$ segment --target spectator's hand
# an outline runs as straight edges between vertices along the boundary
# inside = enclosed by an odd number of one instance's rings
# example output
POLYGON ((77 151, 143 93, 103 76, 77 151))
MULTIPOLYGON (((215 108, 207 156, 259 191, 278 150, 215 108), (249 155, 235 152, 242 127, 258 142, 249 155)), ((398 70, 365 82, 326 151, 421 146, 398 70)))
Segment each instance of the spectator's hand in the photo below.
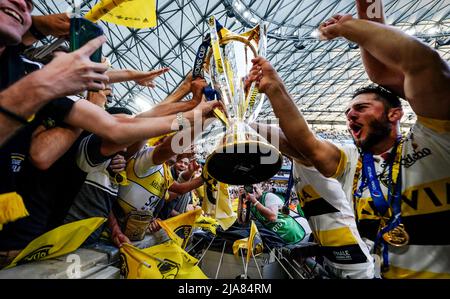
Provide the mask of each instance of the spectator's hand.
POLYGON ((192 100, 197 105, 202 101, 203 97, 203 91, 207 84, 206 80, 202 78, 197 78, 191 81, 191 90, 193 95, 192 100))
POLYGON ((194 178, 200 177, 202 174, 202 168, 200 164, 199 167, 195 172, 194 174, 194 178))
POLYGON ((154 220, 149 224, 148 230, 149 232, 154 233, 160 230, 161 228, 161 227, 158 222, 157 220, 161 220, 158 218, 154 220))
POLYGON ((156 87, 156 85, 154 81, 157 77, 171 70, 167 67, 156 70, 145 72, 139 79, 134 80, 136 84, 147 87, 152 88, 156 87))
POLYGON ((273 90, 283 84, 281 79, 276 71, 270 63, 265 59, 261 57, 257 57, 252 60, 253 66, 247 79, 245 84, 248 88, 252 82, 256 82, 256 86, 260 92, 267 93, 273 90))
POLYGON ((106 41, 106 36, 101 36, 90 41, 81 48, 74 52, 70 53, 64 53, 58 52, 57 56, 47 65, 42 69, 34 73, 37 80, 42 83, 48 94, 49 98, 56 98, 68 95, 73 95, 86 90, 96 91, 105 89, 109 79, 104 73, 107 69, 107 66, 101 63, 92 62, 89 57, 97 49, 106 41))
POLYGON ((247 193, 245 198, 247 202, 256 203, 257 199, 255 195, 256 194, 251 193, 247 193))
POLYGON ((117 154, 111 161, 108 167, 110 168, 112 172, 116 173, 120 173, 120 172, 125 170, 126 165, 126 161, 123 155, 117 154))
POLYGON ((254 185, 254 193, 257 198, 260 198, 262 196, 263 192, 263 191, 260 185, 254 185))
POLYGON ((319 30, 320 34, 319 38, 322 40, 331 40, 340 36, 341 36, 341 32, 342 24, 349 20, 353 19, 352 15, 349 14, 345 15, 341 15, 337 14, 325 22, 320 25, 319 30))
POLYGON ((216 100, 212 101, 208 101, 202 100, 199 105, 198 105, 192 110, 194 113, 194 114, 198 113, 199 116, 200 114, 203 118, 207 118, 214 117, 213 113, 211 112, 217 107, 222 107, 220 102, 216 100))
POLYGON ((195 172, 202 167, 201 166, 196 160, 191 160, 188 166, 188 170, 191 174, 195 172))
POLYGON ((55 14, 38 16, 32 16, 32 21, 34 25, 42 34, 46 35, 51 35, 58 38, 68 38, 70 30, 70 16, 66 13, 55 14))
POLYGON ((240 188, 239 186, 238 195, 240 197, 245 194, 245 190, 244 187, 241 186, 240 188))
POLYGON ((120 248, 121 247, 123 243, 127 243, 131 244, 131 242, 127 236, 121 232, 119 228, 118 230, 113 231, 112 236, 112 240, 115 245, 120 248))

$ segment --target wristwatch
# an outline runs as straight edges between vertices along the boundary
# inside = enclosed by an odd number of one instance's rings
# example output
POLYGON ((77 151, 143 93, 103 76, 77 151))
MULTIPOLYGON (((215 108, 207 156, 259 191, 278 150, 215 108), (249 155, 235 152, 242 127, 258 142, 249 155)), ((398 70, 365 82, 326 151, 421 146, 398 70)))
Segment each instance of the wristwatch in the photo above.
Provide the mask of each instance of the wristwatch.
POLYGON ((176 115, 176 119, 178 124, 178 131, 182 131, 184 127, 184 119, 183 114, 182 112, 178 112, 176 115))

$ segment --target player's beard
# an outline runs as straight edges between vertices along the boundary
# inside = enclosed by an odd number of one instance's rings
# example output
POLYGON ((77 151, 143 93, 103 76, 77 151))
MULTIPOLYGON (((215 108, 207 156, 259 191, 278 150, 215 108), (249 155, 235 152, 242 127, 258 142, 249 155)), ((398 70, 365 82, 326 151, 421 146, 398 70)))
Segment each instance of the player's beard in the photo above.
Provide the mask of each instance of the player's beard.
POLYGON ((387 117, 384 113, 381 118, 370 121, 368 125, 369 129, 366 138, 362 140, 359 140, 356 144, 364 151, 369 151, 372 147, 390 136, 392 128, 392 126, 387 117))

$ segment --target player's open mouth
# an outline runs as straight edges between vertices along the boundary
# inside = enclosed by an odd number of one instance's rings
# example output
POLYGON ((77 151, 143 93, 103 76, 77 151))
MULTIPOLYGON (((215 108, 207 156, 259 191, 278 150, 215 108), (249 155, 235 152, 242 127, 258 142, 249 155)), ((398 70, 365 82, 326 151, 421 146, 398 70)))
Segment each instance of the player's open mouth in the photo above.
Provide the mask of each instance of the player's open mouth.
POLYGON ((357 123, 352 122, 349 126, 352 134, 355 138, 359 139, 360 136, 362 132, 362 128, 363 126, 357 123))

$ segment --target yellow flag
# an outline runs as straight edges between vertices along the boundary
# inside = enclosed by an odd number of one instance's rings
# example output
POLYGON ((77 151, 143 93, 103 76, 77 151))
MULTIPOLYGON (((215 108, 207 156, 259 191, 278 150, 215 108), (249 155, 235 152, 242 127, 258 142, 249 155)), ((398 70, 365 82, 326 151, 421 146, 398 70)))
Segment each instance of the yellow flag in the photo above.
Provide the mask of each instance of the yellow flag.
POLYGON ((217 220, 210 217, 206 217, 201 215, 197 220, 195 223, 195 227, 197 227, 201 228, 206 231, 208 231, 215 235, 216 235, 216 231, 219 224, 217 220))
POLYGON ((27 246, 13 261, 7 268, 13 267, 17 265, 29 262, 57 257, 74 251, 79 248, 88 237, 92 233, 106 221, 106 218, 98 217, 94 217, 62 225, 42 235, 31 242, 27 246))
POLYGON ((263 249, 263 244, 258 230, 254 221, 252 219, 251 223, 250 234, 248 238, 237 240, 233 243, 233 254, 237 256, 239 254, 239 250, 240 248, 245 249, 247 253, 246 252, 247 263, 249 263, 253 251, 253 255, 256 256, 261 253, 262 253, 263 249))
POLYGON ((123 26, 135 28, 148 28, 157 26, 156 9, 156 0, 100 0, 85 16, 86 19, 95 22, 101 19, 101 20, 123 26))
POLYGON ((124 244, 120 250, 121 266, 121 273, 125 278, 132 279, 154 278, 155 279, 206 279, 206 276, 196 264, 198 260, 191 256, 173 241, 169 241, 162 244, 141 250, 129 244, 124 244))
POLYGON ((0 232, 2 229, 4 224, 23 218, 29 215, 22 198, 18 193, 14 192, 0 194, 0 232))
POLYGON ((178 244, 181 248, 185 248, 190 237, 192 232, 192 229, 196 220, 201 214, 201 209, 196 209, 168 219, 163 221, 157 220, 160 225, 166 232, 170 238, 178 244))
POLYGON ((232 248, 233 250, 233 254, 236 256, 240 255, 239 254, 239 249, 241 248, 247 250, 248 246, 248 238, 245 238, 241 239, 234 241, 232 248))
POLYGON ((249 235, 247 248, 249 249, 247 252, 247 264, 249 261, 251 256, 260 254, 263 250, 263 245, 261 237, 256 225, 254 221, 252 219, 251 224, 250 235, 249 235))
MULTIPOLYGON (((237 220, 237 216, 232 207, 232 201, 229 196, 228 188, 227 184, 218 182, 206 174, 207 179, 205 179, 204 189, 205 197, 202 204, 202 208, 205 213, 218 221, 223 230, 227 230, 237 220)), ((203 172, 206 172, 205 168, 203 172)))
POLYGON ((124 243, 120 249, 121 274, 124 278, 133 279, 139 278, 140 279, 162 279, 163 277, 161 273, 158 268, 158 262, 157 258, 129 244, 124 243))

